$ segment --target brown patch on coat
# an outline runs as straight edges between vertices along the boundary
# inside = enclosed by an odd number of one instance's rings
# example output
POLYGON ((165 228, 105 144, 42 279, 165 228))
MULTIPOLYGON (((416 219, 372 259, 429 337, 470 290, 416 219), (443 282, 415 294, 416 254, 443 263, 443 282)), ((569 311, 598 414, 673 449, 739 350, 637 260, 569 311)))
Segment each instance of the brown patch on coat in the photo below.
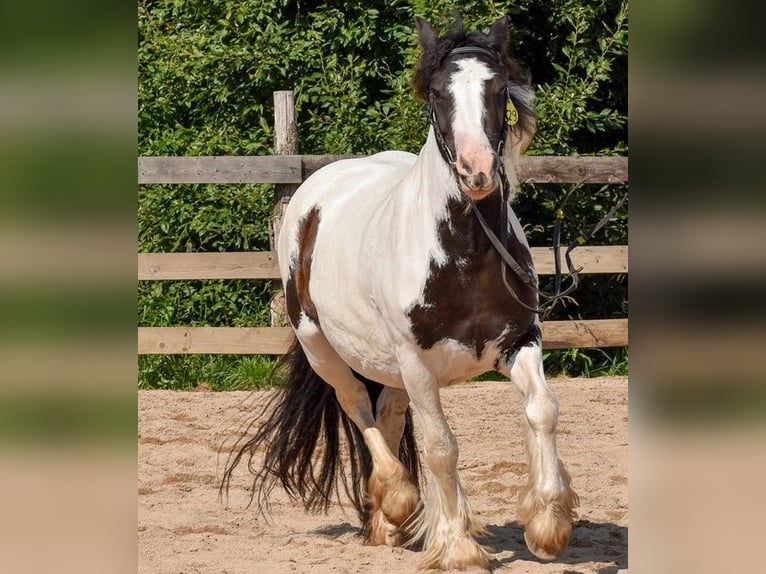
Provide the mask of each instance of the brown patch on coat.
POLYGON ((286 305, 290 322, 297 329, 302 311, 312 321, 317 324, 319 323, 316 309, 309 293, 309 288, 313 255, 320 218, 320 209, 315 207, 300 220, 298 232, 298 246, 297 257, 291 261, 290 273, 285 286, 285 293, 286 305))
MULTIPOLYGON (((432 261, 429 275, 424 288, 422 303, 413 306, 408 312, 412 331, 419 345, 427 350, 441 341, 452 339, 473 350, 477 359, 482 357, 487 344, 498 339, 507 328, 507 332, 499 344, 501 356, 507 359, 513 351, 539 337, 539 332, 534 323, 536 314, 519 305, 503 286, 500 256, 489 241, 475 216, 462 201, 452 201, 449 206, 450 216, 439 225, 438 233, 440 242, 447 255, 447 262, 440 266, 432 261)), ((480 210, 499 237, 500 193, 493 193, 490 197, 477 203, 480 210)), ((508 282, 524 303, 530 306, 537 306, 536 294, 509 269, 506 275, 508 282)), ((506 248, 521 265, 532 268, 532 258, 528 248, 519 239, 510 236, 506 248)))

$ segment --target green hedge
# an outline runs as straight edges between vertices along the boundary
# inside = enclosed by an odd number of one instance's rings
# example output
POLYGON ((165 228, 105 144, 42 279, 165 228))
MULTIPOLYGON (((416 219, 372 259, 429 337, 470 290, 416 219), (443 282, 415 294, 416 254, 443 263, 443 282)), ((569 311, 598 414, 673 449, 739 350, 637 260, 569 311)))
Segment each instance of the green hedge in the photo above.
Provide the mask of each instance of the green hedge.
MULTIPOLYGON (((540 129, 528 153, 560 155, 582 154, 619 155, 627 154, 627 1, 526 0, 507 2, 390 1, 357 3, 221 0, 140 0, 139 5, 139 72, 138 155, 264 155, 273 153, 273 91, 294 89, 301 154, 368 154, 391 148, 417 152, 426 137, 425 104, 415 99, 409 81, 417 55, 413 18, 417 13, 445 30, 457 10, 469 28, 485 28, 500 15, 511 15, 513 55, 533 73, 540 129)), ((139 187, 139 252, 268 250, 268 228, 274 186, 155 185, 139 187)), ((266 282, 239 281, 139 282, 139 324, 149 326, 182 325, 266 325, 270 285, 266 282)), ((574 302, 560 308, 554 318, 626 316, 627 308, 626 277, 587 277, 574 302)), ((515 206, 533 244, 550 245, 553 210, 567 186, 524 185, 515 206)), ((564 238, 598 219, 623 191, 622 186, 585 186, 568 207, 564 238)), ((199 360, 169 357, 140 357, 140 385, 172 387, 185 363, 199 371, 199 360)), ((612 364, 621 351, 582 352, 548 354, 547 368, 574 373, 591 371, 591 363, 612 364)), ((627 243, 627 215, 622 215, 595 238, 593 243, 622 244, 627 243)))

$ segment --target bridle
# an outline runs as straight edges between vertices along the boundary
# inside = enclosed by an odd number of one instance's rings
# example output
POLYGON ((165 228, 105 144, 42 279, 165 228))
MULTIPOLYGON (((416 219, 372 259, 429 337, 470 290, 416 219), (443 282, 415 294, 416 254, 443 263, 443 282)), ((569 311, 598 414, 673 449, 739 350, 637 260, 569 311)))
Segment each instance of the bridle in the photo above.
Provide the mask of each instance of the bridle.
MULTIPOLYGON (((509 252, 506 247, 509 239, 509 224, 508 213, 511 188, 505 169, 503 158, 504 148, 509 126, 507 112, 504 116, 500 139, 495 150, 498 157, 498 173, 501 187, 500 216, 501 225, 499 238, 479 210, 474 199, 469 196, 465 196, 473 212, 490 242, 505 264, 501 266, 501 274, 504 286, 515 301, 523 307, 545 318, 551 313, 557 301, 567 296, 577 288, 582 267, 574 268, 570 254, 572 250, 586 242, 611 219, 627 198, 627 192, 614 206, 588 233, 581 233, 568 246, 564 254, 571 284, 562 290, 562 276, 560 250, 560 234, 564 213, 563 209, 575 190, 587 182, 587 179, 572 187, 562 201, 556 211, 553 234, 554 274, 554 291, 550 294, 539 289, 536 275, 523 267, 509 252), (542 305, 534 307, 524 303, 507 280, 507 271, 508 267, 525 285, 546 301, 542 305)), ((429 93, 428 119, 433 129, 438 149, 443 158, 451 168, 456 181, 460 181, 454 156, 445 139, 437 118, 434 93, 432 89, 429 93)), ((463 46, 452 49, 445 58, 458 55, 484 55, 496 60, 498 56, 498 52, 479 46, 463 46)), ((511 100, 510 84, 505 89, 505 109, 511 100)))
MULTIPOLYGON (((455 158, 446 141, 440 127, 436 113, 435 94, 433 90, 429 90, 429 98, 428 117, 431 124, 434 128, 434 132, 439 150, 443 158, 451 168, 457 178, 457 168, 455 158)), ((444 59, 458 55, 484 55, 496 60, 498 57, 498 53, 490 49, 479 46, 463 46, 452 49, 444 59)), ((499 158, 502 160, 507 133, 509 125, 505 114, 499 141, 495 150, 499 158)), ((505 91, 506 103, 510 100, 510 88, 506 87, 505 91)), ((504 167, 501 160, 499 164, 502 170, 501 178, 504 177, 504 167)))

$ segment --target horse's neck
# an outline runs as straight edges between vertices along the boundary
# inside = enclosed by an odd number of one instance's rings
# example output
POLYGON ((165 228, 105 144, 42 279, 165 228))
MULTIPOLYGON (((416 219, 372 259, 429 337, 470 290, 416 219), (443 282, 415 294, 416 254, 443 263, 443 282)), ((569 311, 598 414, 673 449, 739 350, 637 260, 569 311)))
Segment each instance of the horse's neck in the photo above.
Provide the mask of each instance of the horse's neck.
POLYGON ((423 208, 433 210, 435 216, 440 220, 446 216, 448 202, 453 199, 458 200, 461 196, 453 171, 443 159, 439 151, 434 134, 433 128, 430 128, 426 142, 421 149, 417 160, 413 166, 406 180, 410 199, 423 208))
MULTIPOLYGON (((428 137, 410 174, 408 187, 411 198, 420 208, 430 210, 434 217, 434 221, 439 225, 441 243, 449 242, 451 250, 462 252, 485 252, 491 248, 490 242, 465 197, 459 189, 452 168, 445 162, 440 153, 431 127, 428 137)), ((489 197, 477 203, 478 208, 496 235, 501 236, 501 221, 500 204, 502 200, 499 193, 494 193, 489 197)))

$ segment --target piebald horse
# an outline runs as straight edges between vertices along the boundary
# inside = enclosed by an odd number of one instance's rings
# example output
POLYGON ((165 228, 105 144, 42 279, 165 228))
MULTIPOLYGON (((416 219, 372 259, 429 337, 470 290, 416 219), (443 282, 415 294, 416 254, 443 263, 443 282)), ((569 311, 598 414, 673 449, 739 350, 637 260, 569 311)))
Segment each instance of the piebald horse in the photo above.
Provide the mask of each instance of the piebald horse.
POLYGON ((490 557, 474 537, 484 532, 465 495, 457 472, 458 446, 440 405, 440 388, 494 369, 508 377, 522 393, 527 424, 528 483, 520 497, 519 517, 529 550, 540 559, 556 559, 568 544, 578 500, 555 446, 558 405, 543 376, 535 269, 521 225, 507 203, 515 186, 518 160, 536 130, 528 75, 508 55, 508 19, 498 19, 487 33, 465 33, 460 24, 439 38, 428 21, 416 18, 421 55, 412 81, 417 94, 429 103, 431 127, 419 155, 395 151, 335 162, 314 173, 296 192, 286 210, 277 245, 288 314, 297 339, 286 359, 289 367, 287 384, 260 418, 254 436, 243 435, 229 459, 221 488, 228 487, 232 472, 244 456, 255 477, 254 491, 263 510, 276 483, 311 510, 324 509, 343 489, 359 513, 367 543, 395 545, 422 543, 422 569, 488 569, 490 557), (427 489, 421 503, 419 450, 415 444, 410 405, 422 431, 427 489), (506 266, 501 251, 506 251, 534 283, 506 266), (492 244, 491 236, 502 238, 501 250, 492 244), (263 451, 264 461, 255 456, 257 448, 263 451))

